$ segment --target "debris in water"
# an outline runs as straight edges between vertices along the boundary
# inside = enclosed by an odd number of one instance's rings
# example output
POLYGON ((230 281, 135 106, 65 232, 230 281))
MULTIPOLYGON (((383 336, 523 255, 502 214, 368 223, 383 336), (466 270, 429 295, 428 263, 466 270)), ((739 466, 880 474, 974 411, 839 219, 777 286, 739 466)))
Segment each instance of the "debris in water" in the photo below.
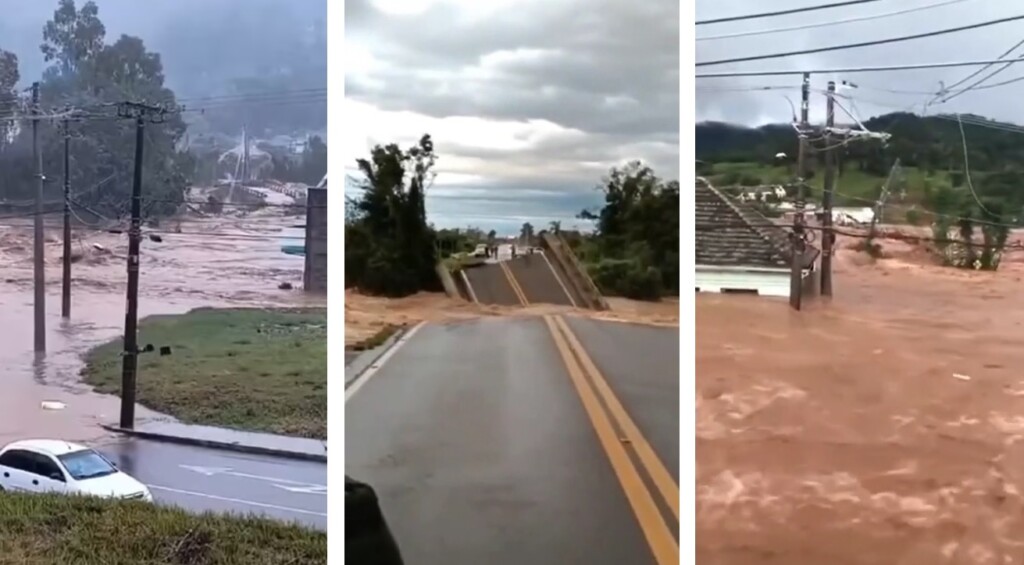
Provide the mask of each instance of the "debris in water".
POLYGON ((63 403, 58 401, 42 401, 41 404, 42 409, 47 410, 62 410, 67 406, 63 403))
POLYGON ((287 282, 283 282, 279 284, 278 288, 281 290, 291 290, 293 289, 293 285, 291 283, 287 282))
POLYGON ((953 377, 960 380, 969 381, 971 380, 971 377, 967 375, 957 373, 953 373, 953 377))

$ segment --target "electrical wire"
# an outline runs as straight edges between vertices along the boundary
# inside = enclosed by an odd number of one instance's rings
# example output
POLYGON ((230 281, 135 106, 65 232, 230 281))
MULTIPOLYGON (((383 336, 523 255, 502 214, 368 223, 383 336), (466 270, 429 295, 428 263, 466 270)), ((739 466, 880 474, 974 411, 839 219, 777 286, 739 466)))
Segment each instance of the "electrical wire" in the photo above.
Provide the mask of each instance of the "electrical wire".
POLYGON ((794 8, 772 12, 768 12, 703 20, 697 20, 694 25, 706 25, 754 19, 766 18, 799 13, 807 12, 875 2, 880 0, 847 0, 843 1, 817 5, 800 8, 794 8))
POLYGON ((696 63, 696 67, 763 60, 850 49, 895 43, 965 31, 1024 19, 1024 14, 967 25, 911 35, 862 42, 770 54, 758 55, 701 62, 696 63))
POLYGON ((796 31, 879 19, 937 8, 962 2, 967 0, 947 0, 942 2, 906 9, 884 13, 823 22, 764 30, 758 30, 701 37, 696 38, 696 42, 764 35, 796 31))
POLYGON ((990 211, 981 201, 974 188, 970 173, 969 163, 968 148, 962 121, 959 113, 956 114, 961 136, 964 160, 964 171, 968 186, 973 198, 979 207, 985 212, 991 216, 998 216, 990 211))
POLYGON ((703 73, 695 73, 695 79, 727 78, 740 77, 801 75, 805 73, 816 74, 848 74, 874 72, 884 72, 933 69, 942 68, 964 67, 1024 61, 1024 57, 1007 60, 990 60, 937 63, 909 64, 885 66, 867 66, 836 68, 802 69, 769 70, 763 71, 730 71, 703 73))

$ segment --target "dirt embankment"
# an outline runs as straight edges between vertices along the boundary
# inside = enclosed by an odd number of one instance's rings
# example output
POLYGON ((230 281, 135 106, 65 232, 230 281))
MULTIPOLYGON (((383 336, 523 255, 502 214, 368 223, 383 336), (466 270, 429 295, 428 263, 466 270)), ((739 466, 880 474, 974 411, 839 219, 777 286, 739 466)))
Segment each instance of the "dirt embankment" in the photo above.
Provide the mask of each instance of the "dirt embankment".
POLYGON ((940 268, 918 244, 884 242, 884 259, 876 261, 848 249, 853 242, 840 241, 833 304, 814 302, 802 313, 792 313, 784 302, 740 296, 698 295, 696 309, 697 560, 703 564, 855 564, 1024 563, 1024 373, 1024 328, 1023 253, 1010 253, 997 274, 940 268))
POLYGON ((609 299, 612 309, 607 312, 590 312, 554 305, 533 305, 528 308, 479 305, 451 298, 439 293, 422 293, 399 299, 392 299, 368 296, 348 289, 345 295, 345 344, 349 346, 369 338, 388 325, 414 324, 421 321, 446 322, 493 316, 536 316, 546 314, 571 312, 597 318, 665 325, 678 325, 679 317, 678 299, 665 300, 659 303, 643 303, 626 299, 609 299))

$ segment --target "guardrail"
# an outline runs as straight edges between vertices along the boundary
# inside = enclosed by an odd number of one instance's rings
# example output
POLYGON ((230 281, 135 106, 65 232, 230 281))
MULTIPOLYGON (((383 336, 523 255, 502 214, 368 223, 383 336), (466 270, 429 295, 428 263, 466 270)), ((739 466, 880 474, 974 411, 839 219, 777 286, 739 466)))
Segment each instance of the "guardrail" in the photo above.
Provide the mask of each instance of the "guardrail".
POLYGON ((561 235, 547 232, 542 235, 542 241, 555 257, 569 277, 570 281, 579 293, 589 304, 592 309, 599 310, 608 310, 609 306, 590 276, 585 267, 579 260, 561 235))

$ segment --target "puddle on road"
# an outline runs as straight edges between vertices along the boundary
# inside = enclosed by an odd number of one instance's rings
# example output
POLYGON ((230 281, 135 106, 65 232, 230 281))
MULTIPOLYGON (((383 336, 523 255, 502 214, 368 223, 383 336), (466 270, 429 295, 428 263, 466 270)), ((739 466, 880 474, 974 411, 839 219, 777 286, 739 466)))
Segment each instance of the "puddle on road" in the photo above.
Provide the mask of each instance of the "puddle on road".
MULTIPOLYGON (((116 422, 119 412, 119 398, 94 393, 80 382, 81 356, 94 346, 122 336, 125 305, 127 235, 81 230, 73 243, 72 317, 67 321, 60 319, 61 257, 60 226, 47 225, 47 353, 39 357, 33 353, 32 231, 29 223, 0 228, 0 391, 0 442, 34 436, 60 437, 75 441, 93 441, 107 436, 97 423, 116 422), (63 403, 62 409, 44 409, 43 402, 63 403)), ((303 220, 266 213, 241 219, 223 218, 172 222, 151 231, 161 234, 162 242, 143 240, 140 288, 140 316, 181 313, 197 307, 325 306, 326 298, 305 296, 300 290, 278 290, 279 283, 286 282, 301 290, 303 258, 281 254, 281 230, 303 220)), ((140 407, 136 412, 139 419, 164 417, 140 407)))

